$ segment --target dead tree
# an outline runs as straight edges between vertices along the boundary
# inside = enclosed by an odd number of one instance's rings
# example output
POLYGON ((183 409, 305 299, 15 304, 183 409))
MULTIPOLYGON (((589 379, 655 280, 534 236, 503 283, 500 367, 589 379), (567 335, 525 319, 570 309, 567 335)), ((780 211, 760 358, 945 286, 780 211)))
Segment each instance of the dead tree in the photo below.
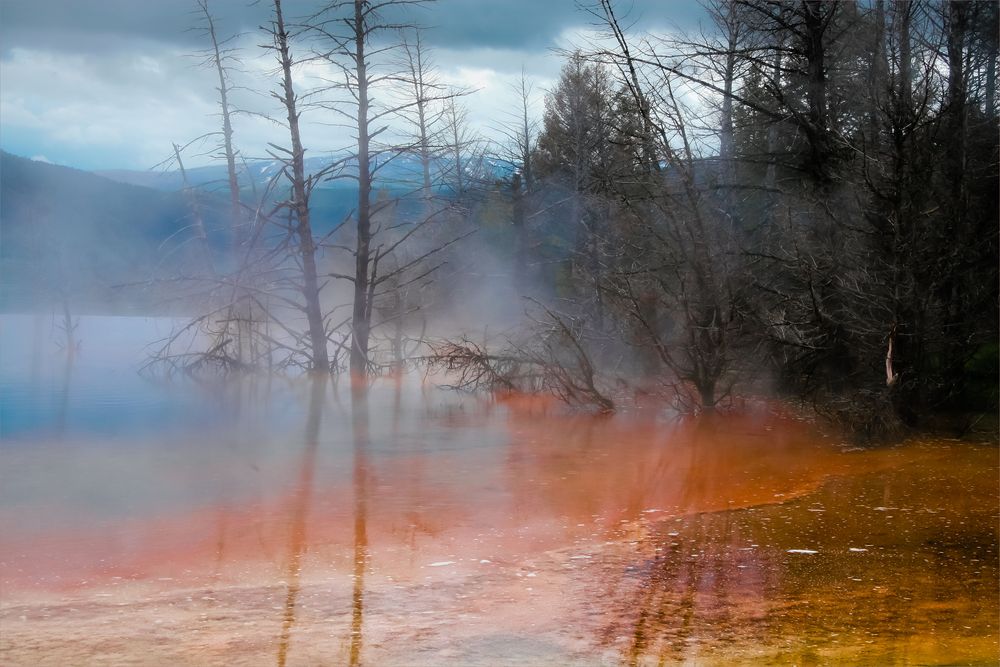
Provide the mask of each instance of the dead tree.
POLYGON ((529 241, 527 222, 532 206, 532 196, 536 190, 535 161, 540 130, 538 121, 534 118, 533 107, 536 103, 534 85, 522 67, 520 78, 510 87, 516 96, 515 105, 504 113, 505 119, 496 126, 503 139, 497 151, 501 158, 513 166, 514 171, 510 180, 510 187, 512 203, 512 222, 514 230, 516 250, 514 272, 515 287, 522 295, 527 289, 529 278, 527 262, 529 241))
POLYGON ((234 249, 239 247, 243 217, 237 169, 238 155, 234 145, 232 119, 234 111, 231 105, 230 97, 233 87, 230 77, 230 66, 239 60, 235 51, 227 46, 232 38, 220 39, 216 30, 215 19, 209 9, 209 0, 195 0, 204 20, 203 28, 211 43, 211 47, 205 54, 203 64, 214 69, 218 79, 219 110, 222 123, 222 136, 221 149, 227 168, 227 183, 230 205, 232 244, 234 249))
POLYGON ((373 57, 385 56, 390 47, 374 46, 380 36, 408 27, 383 20, 379 12, 395 5, 417 4, 419 0, 340 0, 328 4, 309 20, 310 29, 322 38, 319 56, 336 70, 342 79, 333 89, 348 94, 347 106, 353 107, 354 115, 342 108, 343 102, 328 105, 330 110, 353 121, 357 142, 355 157, 357 162, 358 203, 355 212, 355 247, 353 251, 355 263, 353 275, 344 277, 353 283, 353 306, 351 324, 350 372, 355 378, 367 375, 374 292, 376 286, 378 251, 372 252, 373 179, 378 168, 376 139, 387 130, 386 120, 396 109, 380 109, 373 106, 371 96, 375 89, 395 79, 399 73, 381 71, 371 63, 373 57))
MULTIPOLYGON (((736 359, 734 349, 740 341, 745 289, 732 232, 712 194, 704 189, 706 163, 697 150, 696 112, 686 107, 677 89, 687 80, 674 74, 682 67, 646 44, 647 51, 637 55, 619 24, 611 2, 602 2, 603 16, 618 43, 617 51, 600 50, 590 56, 614 66, 637 104, 641 131, 634 139, 644 164, 638 168, 637 180, 645 172, 646 196, 641 201, 624 194, 623 203, 639 223, 623 234, 618 269, 610 274, 604 289, 632 326, 637 344, 652 351, 674 380, 694 386, 701 408, 712 409, 731 391, 736 359), (649 170, 650 159, 661 168, 649 170)), ((733 97, 731 89, 712 83, 721 94, 733 97)))
POLYGON ((356 150, 351 151, 358 167, 356 173, 340 175, 358 181, 358 203, 353 216, 353 248, 338 244, 339 249, 349 251, 354 261, 353 273, 330 272, 329 276, 353 283, 353 303, 351 321, 350 372, 354 378, 363 377, 370 372, 370 349, 376 301, 395 291, 426 280, 441 264, 427 261, 459 239, 453 238, 424 249, 417 249, 402 258, 401 248, 441 215, 442 208, 432 208, 419 221, 393 220, 394 198, 376 198, 377 173, 415 145, 427 167, 424 185, 430 180, 430 164, 435 137, 431 128, 431 103, 455 96, 454 92, 438 91, 423 55, 415 45, 404 46, 394 39, 399 33, 414 30, 414 26, 384 18, 383 13, 425 3, 429 0, 338 0, 327 5, 308 19, 308 30, 316 39, 316 57, 334 70, 335 78, 325 90, 328 98, 317 103, 357 134, 356 150), (419 127, 421 108, 424 116, 415 142, 391 142, 390 120, 415 108, 419 127), (401 99, 389 93, 402 87, 414 93, 401 99), (400 67, 399 50, 408 53, 400 67))
POLYGON ((402 59, 402 68, 406 76, 405 89, 400 101, 400 115, 412 128, 415 152, 420 162, 421 172, 421 196, 427 203, 433 196, 432 165, 440 153, 440 135, 444 128, 437 127, 445 112, 442 103, 448 95, 438 80, 429 52, 423 41, 421 30, 412 30, 412 37, 403 32, 400 42, 402 59))
POLYGON ((429 343, 430 353, 420 359, 432 369, 443 371, 448 375, 445 387, 469 391, 550 393, 572 407, 607 414, 615 411, 616 406, 604 386, 608 383, 593 361, 593 355, 587 340, 584 320, 559 313, 535 300, 534 304, 542 314, 530 317, 532 324, 528 331, 517 339, 506 337, 480 343, 465 337, 454 340, 433 341, 429 343))
POLYGON ((271 93, 285 108, 291 148, 274 147, 282 154, 280 158, 284 165, 283 173, 290 183, 291 197, 284 204, 294 219, 292 225, 297 241, 301 272, 301 282, 299 286, 304 302, 304 308, 308 323, 308 339, 311 356, 311 368, 315 371, 329 371, 329 361, 326 326, 321 308, 319 283, 316 262, 317 249, 311 225, 309 199, 311 191, 317 180, 317 175, 307 176, 305 172, 304 157, 305 150, 300 135, 300 111, 294 86, 292 70, 296 62, 291 53, 289 32, 282 13, 281 0, 274 0, 274 12, 272 22, 268 31, 272 38, 272 44, 266 47, 275 52, 281 70, 281 85, 278 91, 271 93))
POLYGON ((181 155, 182 148, 174 142, 173 147, 174 163, 181 175, 184 195, 190 209, 195 233, 203 258, 205 269, 210 275, 216 275, 215 262, 207 234, 197 192, 188 181, 187 174, 181 155))

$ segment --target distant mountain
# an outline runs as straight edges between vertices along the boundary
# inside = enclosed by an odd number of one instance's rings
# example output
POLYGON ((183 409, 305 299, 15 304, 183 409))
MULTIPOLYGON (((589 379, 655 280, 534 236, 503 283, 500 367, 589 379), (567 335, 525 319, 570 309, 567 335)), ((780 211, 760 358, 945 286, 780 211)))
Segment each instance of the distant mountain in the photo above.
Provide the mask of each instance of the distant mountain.
MULTIPOLYGON (((422 168, 419 158, 415 154, 407 153, 388 159, 377 170, 376 188, 385 188, 401 194, 418 189, 422 182, 422 168)), ((185 187, 180 171, 162 171, 106 170, 97 173, 115 181, 167 191, 177 191, 185 187)), ((255 160, 237 165, 241 190, 262 189, 267 182, 281 171, 282 163, 277 160, 255 160)), ((215 165, 186 169, 188 185, 208 190, 225 190, 228 186, 228 174, 226 165, 221 162, 215 165)), ((357 173, 357 162, 345 154, 309 157, 305 161, 305 173, 317 173, 336 162, 343 161, 343 175, 353 175, 357 173)), ((316 189, 356 190, 356 181, 351 178, 339 178, 321 182, 316 189)), ((486 167, 495 178, 504 178, 510 175, 511 165, 498 160, 490 160, 486 167)), ((446 159, 436 159, 432 166, 432 173, 439 174, 453 169, 453 161, 446 159)))
MULTIPOLYGON (((334 172, 347 176, 321 182, 314 190, 310 201, 314 231, 321 235, 330 231, 357 208, 357 181, 349 176, 357 173, 357 162, 345 154, 309 157, 305 161, 305 173, 318 173, 336 161, 343 161, 343 171, 334 172)), ((419 215, 420 202, 415 196, 422 185, 422 166, 416 154, 401 154, 378 166, 375 184, 376 197, 380 192, 403 199, 398 210, 403 215, 410 214, 419 215)), ((177 192, 184 188, 184 180, 178 171, 145 171, 113 170, 96 173, 118 182, 152 188, 165 192, 177 192)), ((253 200, 252 193, 262 192, 269 181, 281 172, 283 165, 280 160, 256 160, 238 164, 238 179, 246 201, 253 200)), ((221 196, 228 196, 228 175, 226 165, 221 163, 186 170, 187 184, 200 190, 221 196)), ((484 167, 490 177, 496 179, 508 177, 512 171, 512 165, 499 160, 489 160, 484 167)), ((454 162, 443 158, 434 160, 432 174, 448 173, 454 162)), ((287 182, 281 182, 273 192, 272 200, 277 201, 287 197, 287 182)), ((449 195, 446 187, 437 187, 438 194, 449 195)))
MULTIPOLYGON (((30 160, 0 152, 0 307, 9 308, 33 301, 50 300, 64 293, 79 298, 98 300, 118 299, 123 290, 114 286, 165 275, 190 266, 201 260, 194 243, 190 208, 183 194, 126 184, 80 170, 30 160)), ((225 246, 226 204, 219 197, 200 197, 200 208, 213 245, 225 246)))
MULTIPOLYGON (((195 272, 204 266, 204 258, 196 241, 190 204, 179 173, 121 170, 92 173, 0 153, 0 308, 10 308, 31 302, 61 298, 63 294, 96 302, 132 303, 152 296, 136 296, 136 288, 124 289, 119 286, 195 272)), ((229 246, 227 181, 225 164, 187 170, 188 183, 197 188, 199 205, 211 245, 223 263, 229 246)), ((423 204, 416 194, 422 181, 419 161, 415 155, 401 155, 379 168, 375 196, 400 197, 396 215, 418 217, 423 204)), ((352 178, 324 182, 312 192, 311 204, 314 232, 324 235, 353 213, 357 205, 357 182, 352 178)), ((269 160, 241 164, 240 180, 246 202, 283 168, 281 161, 269 160)), ((314 157, 307 159, 306 172, 317 173, 336 158, 314 157)), ((511 166, 492 161, 485 167, 496 179, 509 175, 511 166)), ((287 183, 272 192, 273 202, 287 198, 287 183)), ((445 160, 433 165, 438 174, 449 167, 445 160)), ((351 172, 351 162, 346 163, 345 173, 351 172)))
MULTIPOLYGON (((179 191, 185 187, 184 180, 179 170, 103 170, 94 173, 118 182, 152 188, 163 191, 179 191)), ((207 190, 225 190, 228 186, 227 166, 223 163, 213 165, 186 169, 187 185, 207 190)), ((251 190, 254 186, 262 187, 276 171, 280 169, 280 163, 276 161, 255 161, 238 165, 241 188, 251 190)), ((326 162, 316 159, 311 159, 308 169, 314 171, 325 166, 326 162)))

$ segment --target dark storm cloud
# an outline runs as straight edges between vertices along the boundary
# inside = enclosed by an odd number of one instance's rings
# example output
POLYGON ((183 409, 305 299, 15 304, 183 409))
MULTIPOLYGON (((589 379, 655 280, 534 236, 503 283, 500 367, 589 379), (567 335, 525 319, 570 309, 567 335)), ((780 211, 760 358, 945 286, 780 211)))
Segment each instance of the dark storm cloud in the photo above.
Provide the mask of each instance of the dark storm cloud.
MULTIPOLYGON (((564 30, 573 27, 585 27, 598 20, 585 9, 596 3, 585 0, 443 0, 423 11, 427 16, 425 23, 431 26, 430 32, 437 44, 451 48, 469 48, 482 47, 531 50, 545 48, 552 45, 554 37, 564 30)), ((664 26, 668 24, 691 28, 704 13, 695 0, 633 0, 617 3, 616 8, 627 24, 635 23, 639 31, 646 25, 664 26)))
MULTIPOLYGON (((211 71, 196 66, 198 59, 187 57, 206 48, 207 38, 194 28, 200 23, 195 0, 0 0, 0 148, 85 168, 144 168, 161 161, 174 140, 182 142, 217 129, 215 85, 211 71)), ((572 0, 442 0, 403 12, 396 6, 386 20, 422 24, 429 28, 426 40, 445 83, 478 92, 465 99, 473 125, 487 136, 495 136, 498 114, 515 104, 513 86, 524 70, 535 92, 531 105, 540 113, 543 92, 558 76, 561 58, 552 47, 570 48, 593 37, 586 32, 596 20, 572 0)), ((233 74, 240 92, 234 94, 237 107, 259 114, 273 112, 267 95, 255 94, 273 83, 274 56, 256 47, 266 41, 256 29, 270 20, 271 0, 209 0, 220 37, 244 33, 231 44, 242 49, 243 65, 233 74)), ((691 27, 703 12, 693 0, 620 0, 617 4, 624 25, 637 33, 691 27)), ((237 133, 243 150, 250 155, 263 155, 268 142, 281 142, 278 127, 251 113, 237 119, 237 133)), ((332 149, 350 143, 349 132, 309 114, 305 127, 315 145, 332 149)), ((291 23, 318 10, 322 0, 281 0, 291 23)), ((298 71, 303 88, 320 85, 316 65, 298 71)))
MULTIPOLYGON (((194 0, 1 0, 0 5, 0 42, 4 51, 14 47, 21 47, 96 52, 129 49, 142 40, 158 41, 196 49, 204 45, 204 39, 190 28, 198 23, 194 0)), ((591 4, 586 0, 443 0, 405 11, 409 19, 429 27, 430 39, 437 46, 456 49, 481 47, 502 49, 535 50, 547 48, 559 33, 571 27, 583 27, 595 19, 579 7, 591 4)), ((703 13, 695 0, 632 0, 618 3, 619 12, 640 30, 646 25, 691 27, 703 13)), ((210 4, 223 34, 251 31, 270 19, 270 2, 248 3, 238 0, 216 0, 210 4)), ((306 16, 323 4, 315 0, 287 1, 283 4, 290 18, 306 16)), ((404 20, 403 11, 394 7, 391 20, 404 20)))
MULTIPOLYGON (((14 47, 57 50, 95 52, 132 49, 137 41, 154 41, 199 47, 204 44, 203 37, 190 29, 199 22, 194 1, 182 0, 0 0, 0 43, 5 51, 14 47)), ((237 32, 254 28, 268 16, 265 5, 247 6, 242 2, 216 1, 210 5, 213 13, 218 15, 227 32, 237 32)))

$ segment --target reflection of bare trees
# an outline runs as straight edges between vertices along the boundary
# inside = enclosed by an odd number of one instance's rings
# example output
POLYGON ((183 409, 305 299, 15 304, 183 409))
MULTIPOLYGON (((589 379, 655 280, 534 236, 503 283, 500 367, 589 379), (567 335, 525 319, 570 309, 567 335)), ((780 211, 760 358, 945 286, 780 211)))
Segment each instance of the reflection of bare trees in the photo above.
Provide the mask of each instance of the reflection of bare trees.
POLYGON ((513 489, 544 503, 558 514, 585 519, 598 512, 610 522, 636 519, 643 509, 654 508, 670 513, 686 514, 773 502, 775 492, 793 494, 800 488, 816 483, 843 463, 835 451, 807 447, 811 432, 803 425, 764 414, 712 416, 708 415, 682 419, 669 424, 654 419, 534 414, 512 406, 509 421, 512 436, 508 476, 513 489), (527 480, 545 478, 551 482, 540 486, 527 480))
MULTIPOLYGON (((917 471, 893 471, 837 477, 801 499, 781 498, 733 511, 713 511, 695 502, 680 505, 678 515, 658 515, 646 534, 627 549, 609 551, 599 573, 604 583, 603 596, 612 601, 600 633, 605 646, 619 640, 622 662, 629 665, 757 663, 778 664, 907 664, 930 661, 921 640, 952 621, 938 607, 929 614, 921 598, 934 607, 949 598, 957 611, 960 599, 986 600, 972 574, 982 561, 970 557, 978 542, 995 554, 994 529, 985 534, 955 533, 947 537, 948 518, 933 526, 911 509, 934 506, 933 478, 917 471), (947 583, 935 578, 942 570, 954 573, 947 583), (815 549, 807 554, 788 553, 799 548, 815 549), (896 480, 905 481, 903 495, 896 480), (886 493, 891 483, 896 494, 886 493)), ((698 445, 685 454, 681 496, 695 501, 723 492, 728 482, 738 494, 732 471, 754 463, 748 459, 727 467, 714 463, 721 451, 706 444, 734 435, 710 420, 694 431, 698 445)), ((774 491, 780 488, 759 466, 752 481, 774 491)), ((774 461, 789 460, 786 473, 797 476, 793 460, 785 454, 774 461)), ((869 471, 875 458, 865 458, 869 471)))
POLYGON ((537 317, 531 316, 533 327, 519 340, 507 337, 491 347, 487 342, 480 344, 465 337, 459 340, 446 340, 429 344, 431 353, 423 359, 429 366, 449 373, 454 379, 450 387, 467 390, 511 391, 551 393, 570 405, 609 414, 615 411, 615 403, 609 396, 606 380, 600 377, 595 369, 593 349, 586 337, 582 319, 554 311, 541 303, 532 301, 542 313, 537 317))
MULTIPOLYGON (((58 330, 65 340, 55 339, 56 346, 60 348, 65 356, 59 386, 59 395, 56 417, 56 433, 61 436, 65 433, 70 400, 70 387, 77 354, 81 343, 75 333, 79 325, 79 318, 73 318, 70 309, 68 299, 64 297, 62 304, 62 320, 53 322, 53 335, 58 330)), ((36 316, 36 334, 33 358, 33 374, 36 384, 39 379, 40 365, 42 354, 41 348, 43 339, 38 334, 41 321, 40 316, 36 316)))
POLYGON ((291 633, 295 620, 296 600, 300 590, 300 577, 303 557, 307 543, 306 523, 311 503, 321 420, 327 382, 327 378, 319 376, 312 379, 309 407, 306 422, 303 453, 297 484, 297 492, 293 500, 289 546, 289 555, 286 573, 288 583, 283 613, 277 661, 279 667, 283 667, 286 663, 291 633))
MULTIPOLYGON (((507 457, 508 477, 515 498, 531 498, 533 513, 542 505, 569 523, 585 522, 587 532, 604 526, 607 534, 620 537, 624 525, 629 531, 631 545, 610 548, 589 566, 600 585, 598 599, 607 601, 600 633, 605 644, 623 640, 621 660, 629 665, 672 664, 703 657, 733 639, 757 641, 762 630, 751 621, 775 604, 775 592, 788 572, 783 566, 784 551, 770 549, 781 517, 774 496, 790 497, 837 469, 835 456, 803 445, 809 430, 765 414, 741 417, 710 414, 681 420, 670 426, 654 421, 537 416, 511 412, 512 445, 507 457), (757 511, 736 512, 727 510, 755 506, 772 507, 768 520, 757 521, 757 511)), ((804 534, 793 539, 794 545, 814 543, 804 534)), ((594 600, 592 587, 582 594, 594 600)))
MULTIPOLYGON (((259 472, 257 460, 260 453, 258 448, 259 442, 252 436, 256 431, 257 425, 252 417, 258 410, 265 409, 271 399, 272 376, 235 375, 222 385, 218 396, 220 412, 231 417, 233 431, 229 432, 230 447, 240 458, 241 468, 259 472)), ((237 506, 222 497, 219 503, 218 510, 216 546, 216 557, 213 578, 218 579, 222 576, 227 551, 233 538, 238 542, 239 523, 233 526, 233 513, 237 506)))
POLYGON ((681 521, 667 520, 649 533, 639 551, 654 554, 641 566, 638 580, 625 584, 633 586, 634 593, 622 595, 633 608, 615 617, 627 626, 631 625, 630 640, 624 653, 628 665, 646 664, 650 658, 656 664, 697 662, 702 650, 699 644, 722 645, 751 628, 754 610, 762 605, 775 583, 776 570, 773 563, 761 563, 759 553, 751 557, 743 549, 746 535, 731 511, 712 514, 692 516, 681 521))
POLYGON ((353 481, 355 515, 354 520, 353 573, 351 636, 349 662, 351 666, 359 665, 362 645, 364 598, 364 577, 369 558, 367 528, 367 492, 368 472, 367 453, 369 438, 369 417, 366 387, 359 383, 352 386, 352 430, 354 449, 353 481))
POLYGON ((617 587, 617 596, 624 601, 613 613, 605 637, 626 635, 630 638, 622 656, 628 665, 688 663, 704 658, 706 646, 713 650, 754 633, 754 615, 767 604, 782 570, 763 553, 749 554, 742 545, 748 542, 746 533, 731 512, 691 516, 682 522, 666 521, 651 532, 638 547, 639 551, 651 555, 638 569, 638 578, 630 579, 626 573, 617 587))
POLYGON ((70 390, 75 360, 74 347, 67 347, 60 387, 57 417, 57 434, 62 435, 65 433, 70 401, 70 390))

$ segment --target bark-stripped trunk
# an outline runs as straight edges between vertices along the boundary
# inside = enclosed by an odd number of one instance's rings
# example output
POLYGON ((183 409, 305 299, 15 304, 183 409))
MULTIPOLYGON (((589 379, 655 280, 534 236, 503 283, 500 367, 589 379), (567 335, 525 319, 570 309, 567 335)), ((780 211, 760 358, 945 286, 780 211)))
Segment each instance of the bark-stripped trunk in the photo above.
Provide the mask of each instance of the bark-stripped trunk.
POLYGON ((528 91, 525 86, 524 74, 522 70, 521 89, 521 106, 522 116, 521 121, 522 125, 521 130, 523 140, 522 153, 522 171, 525 189, 529 194, 533 191, 534 187, 532 164, 531 129, 528 106, 529 104, 528 91))
POLYGON ((353 667, 363 664, 361 660, 365 598, 364 581, 370 562, 369 538, 367 530, 368 502, 369 488, 368 451, 370 439, 369 428, 369 409, 367 397, 364 387, 357 383, 352 388, 351 412, 352 416, 353 461, 352 478, 354 512, 353 535, 353 550, 351 622, 351 635, 348 666, 353 667))
POLYGON ((354 280, 354 300, 352 316, 352 342, 350 360, 350 370, 352 377, 359 378, 367 375, 371 312, 369 284, 369 271, 371 232, 371 159, 370 150, 371 138, 369 126, 369 84, 366 57, 366 39, 365 4, 363 0, 355 0, 352 24, 355 45, 354 60, 357 88, 358 170, 359 194, 357 217, 356 265, 354 280))
POLYGON ((182 160, 179 146, 175 142, 173 146, 175 158, 182 178, 183 190, 192 214, 195 232, 201 249, 206 270, 212 275, 216 275, 216 271, 211 250, 204 225, 203 218, 197 196, 188 181, 185 167, 182 160))
POLYGON ((737 56, 740 34, 739 20, 735 14, 735 4, 731 2, 725 8, 726 14, 724 18, 727 31, 725 63, 723 73, 723 93, 721 109, 720 135, 720 179, 725 189, 722 192, 722 204, 727 214, 733 214, 732 187, 735 183, 736 177, 733 107, 733 92, 736 74, 737 56))
POLYGON ((292 191, 292 209, 295 214, 297 223, 295 231, 299 241, 300 258, 302 263, 302 291, 308 323, 313 371, 329 371, 329 361, 324 320, 322 315, 315 258, 316 250, 310 222, 310 213, 304 168, 304 153, 299 130, 299 115, 292 77, 292 59, 281 9, 281 0, 274 0, 275 12, 275 39, 282 71, 282 91, 281 100, 286 110, 291 143, 292 191))
POLYGON ((235 251, 240 245, 241 241, 240 221, 241 217, 240 191, 237 175, 235 150, 233 146, 233 130, 231 120, 231 111, 228 98, 229 86, 226 79, 225 70, 212 16, 208 10, 207 0, 200 5, 205 16, 212 45, 213 53, 212 59, 219 81, 220 110, 223 122, 223 147, 227 165, 228 188, 230 197, 230 220, 232 239, 232 245, 235 251))
POLYGON ((515 256, 515 267, 514 284, 518 294, 523 296, 528 283, 527 268, 527 247, 525 205, 525 194, 522 188, 522 180, 520 174, 515 174, 512 180, 513 220, 516 247, 515 256))
POLYGON ((464 178, 464 170, 462 153, 463 145, 462 139, 461 120, 455 101, 453 99, 448 101, 448 107, 449 121, 451 132, 451 144, 452 156, 455 166, 455 192, 459 197, 463 194, 465 189, 464 178))
POLYGON ((429 105, 431 98, 428 94, 429 85, 426 78, 423 47, 419 32, 417 32, 414 44, 404 42, 403 46, 406 50, 414 97, 413 102, 417 113, 418 155, 421 164, 422 182, 422 196, 425 200, 429 200, 432 194, 431 165, 432 151, 430 134, 429 105))

